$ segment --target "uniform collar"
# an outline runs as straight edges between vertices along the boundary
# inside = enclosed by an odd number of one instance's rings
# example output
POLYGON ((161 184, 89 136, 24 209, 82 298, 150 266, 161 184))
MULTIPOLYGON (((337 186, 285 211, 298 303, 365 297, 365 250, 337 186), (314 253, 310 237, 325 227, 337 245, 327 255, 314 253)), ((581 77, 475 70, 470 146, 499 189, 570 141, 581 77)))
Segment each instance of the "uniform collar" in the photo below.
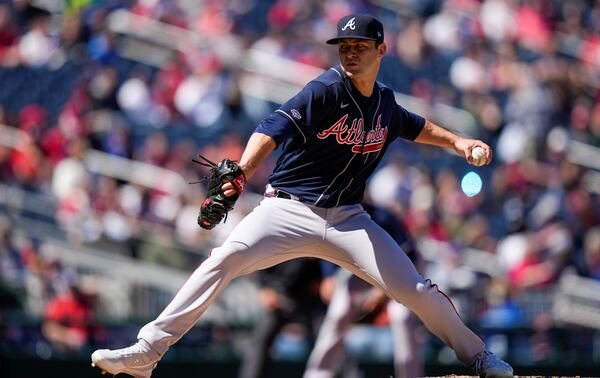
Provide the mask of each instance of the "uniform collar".
MULTIPOLYGON (((330 68, 332 70, 336 72, 339 77, 340 81, 344 82, 348 89, 351 89, 353 93, 361 95, 363 97, 358 90, 354 85, 351 80, 345 73, 342 68, 340 64, 338 64, 330 68)), ((380 88, 378 81, 375 81, 374 85, 373 92, 370 98, 372 99, 377 97, 372 96, 376 93, 374 92, 379 92, 380 88)))

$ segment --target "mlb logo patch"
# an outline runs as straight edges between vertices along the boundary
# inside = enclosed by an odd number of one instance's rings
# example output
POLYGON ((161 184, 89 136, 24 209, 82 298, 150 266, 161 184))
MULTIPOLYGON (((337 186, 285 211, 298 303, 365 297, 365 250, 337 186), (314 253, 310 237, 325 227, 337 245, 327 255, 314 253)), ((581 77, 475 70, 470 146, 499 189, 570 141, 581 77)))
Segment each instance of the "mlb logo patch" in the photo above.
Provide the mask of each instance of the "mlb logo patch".
POLYGON ((292 116, 297 119, 301 119, 301 115, 298 110, 294 109, 292 109, 291 112, 292 116))

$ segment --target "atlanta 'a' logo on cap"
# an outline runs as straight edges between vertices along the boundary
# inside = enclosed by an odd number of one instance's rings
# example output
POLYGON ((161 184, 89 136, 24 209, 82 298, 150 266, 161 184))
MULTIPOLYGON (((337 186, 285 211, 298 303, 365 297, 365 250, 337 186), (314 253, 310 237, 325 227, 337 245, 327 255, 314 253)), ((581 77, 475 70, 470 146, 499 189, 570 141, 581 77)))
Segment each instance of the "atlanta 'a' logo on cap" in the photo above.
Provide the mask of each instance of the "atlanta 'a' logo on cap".
POLYGON ((349 27, 351 30, 355 30, 355 17, 351 18, 341 30, 344 31, 349 27))

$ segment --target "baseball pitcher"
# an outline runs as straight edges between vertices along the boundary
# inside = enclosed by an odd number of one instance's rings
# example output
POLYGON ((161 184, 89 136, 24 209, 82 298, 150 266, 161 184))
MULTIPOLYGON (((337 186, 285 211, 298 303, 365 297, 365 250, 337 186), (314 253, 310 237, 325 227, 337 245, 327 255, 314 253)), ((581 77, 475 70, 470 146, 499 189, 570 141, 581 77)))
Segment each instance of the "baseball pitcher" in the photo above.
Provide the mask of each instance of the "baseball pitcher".
POLYGON ((403 304, 415 313, 429 330, 454 350, 460 360, 482 377, 513 377, 513 368, 487 350, 482 339, 465 326, 449 300, 432 282, 419 274, 410 260, 393 239, 369 217, 360 204, 367 181, 391 143, 398 138, 452 149, 472 163, 472 148, 481 147, 485 152, 484 164, 492 160, 491 148, 482 141, 462 138, 407 110, 396 103, 393 91, 375 80, 386 49, 383 25, 372 16, 356 14, 343 17, 337 25, 337 36, 326 42, 337 45, 340 62, 309 83, 297 94, 261 122, 248 142, 239 164, 227 160, 216 165, 207 198, 201 206, 199 225, 209 229, 222 220, 259 166, 274 149, 280 148, 282 153, 271 176, 262 202, 238 224, 223 245, 212 250, 211 255, 193 273, 161 314, 141 329, 136 343, 124 349, 95 351, 92 355, 92 364, 111 374, 123 373, 147 378, 166 351, 188 331, 232 279, 294 258, 309 256, 328 260, 348 270, 373 285, 381 288, 390 298, 403 304))

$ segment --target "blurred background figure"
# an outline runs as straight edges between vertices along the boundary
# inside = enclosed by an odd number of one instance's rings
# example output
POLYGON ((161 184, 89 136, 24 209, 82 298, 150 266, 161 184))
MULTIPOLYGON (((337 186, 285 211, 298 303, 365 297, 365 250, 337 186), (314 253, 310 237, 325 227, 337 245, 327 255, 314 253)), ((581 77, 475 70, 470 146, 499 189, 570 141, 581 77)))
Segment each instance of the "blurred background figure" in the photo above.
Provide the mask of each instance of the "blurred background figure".
POLYGON ((259 298, 264 310, 247 342, 243 355, 239 374, 239 378, 264 378, 274 345, 282 354, 291 353, 299 354, 303 357, 306 353, 305 349, 309 348, 313 345, 325 311, 325 306, 319 295, 319 286, 321 282, 321 275, 320 260, 312 258, 301 258, 288 261, 273 267, 257 272, 260 285, 259 298), (297 326, 288 330, 298 334, 296 338, 302 341, 300 345, 286 347, 284 344, 291 342, 285 340, 284 326, 291 326, 293 321, 302 326, 299 330, 297 326), (275 341, 279 336, 280 342, 275 341))
POLYGON ((65 292, 59 293, 47 303, 44 309, 44 321, 42 327, 43 334, 53 347, 59 350, 63 349, 67 351, 78 351, 87 346, 92 340, 95 331, 95 316, 94 312, 98 291, 97 282, 91 277, 79 277, 72 273, 65 292))

